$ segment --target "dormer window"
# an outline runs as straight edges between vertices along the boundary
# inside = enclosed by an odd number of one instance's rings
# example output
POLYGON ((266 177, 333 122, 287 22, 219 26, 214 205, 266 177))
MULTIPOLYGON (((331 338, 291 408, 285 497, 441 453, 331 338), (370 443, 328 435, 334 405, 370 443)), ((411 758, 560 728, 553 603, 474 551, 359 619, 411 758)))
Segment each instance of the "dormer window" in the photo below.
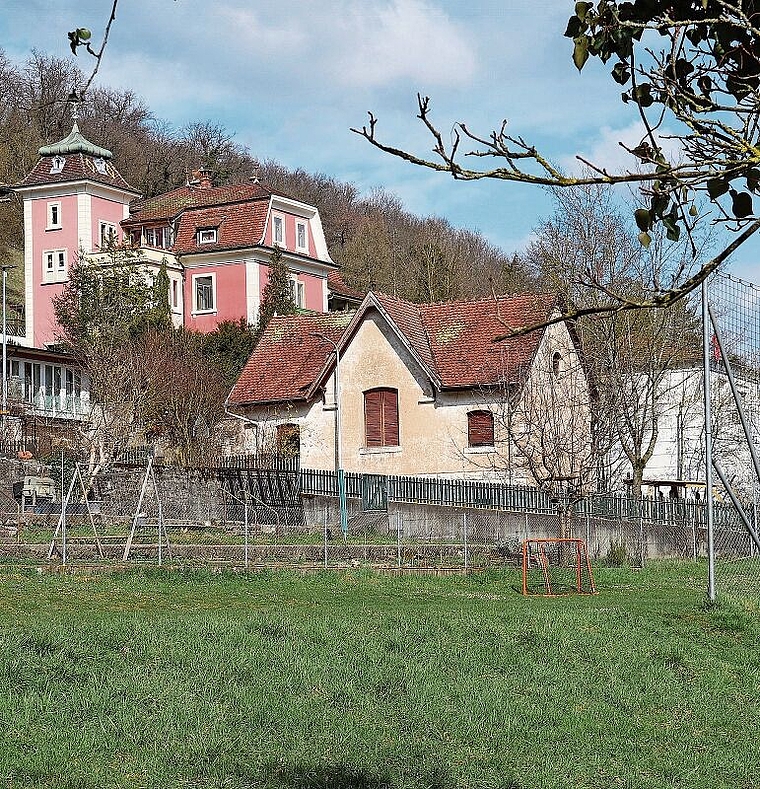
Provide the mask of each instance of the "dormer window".
POLYGON ((276 215, 272 219, 272 244, 277 246, 284 247, 285 243, 285 222, 284 217, 276 215))
POLYGON ((104 159, 100 157, 93 159, 94 166, 98 173, 105 175, 107 174, 106 163, 104 159))
POLYGON ((57 174, 62 172, 66 161, 65 157, 59 156, 55 156, 52 160, 50 174, 57 174))
POLYGON ((307 225, 303 222, 296 222, 296 249, 299 251, 306 252, 308 251, 307 238, 307 225))
POLYGON ((217 228, 199 228, 197 231, 197 244, 211 244, 217 242, 217 228))
POLYGON ((47 204, 47 224, 46 229, 49 230, 59 229, 62 227, 61 220, 61 202, 51 202, 47 204))

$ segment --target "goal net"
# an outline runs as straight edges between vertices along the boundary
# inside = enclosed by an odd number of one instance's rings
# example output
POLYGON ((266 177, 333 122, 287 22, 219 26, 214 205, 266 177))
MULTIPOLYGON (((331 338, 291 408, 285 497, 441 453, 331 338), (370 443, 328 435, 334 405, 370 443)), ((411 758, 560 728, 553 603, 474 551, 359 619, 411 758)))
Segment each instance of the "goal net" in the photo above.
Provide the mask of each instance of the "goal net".
POLYGON ((596 594, 596 589, 585 543, 582 539, 557 538, 555 539, 530 539, 523 542, 522 557, 522 590, 524 595, 553 596, 576 594, 596 594))

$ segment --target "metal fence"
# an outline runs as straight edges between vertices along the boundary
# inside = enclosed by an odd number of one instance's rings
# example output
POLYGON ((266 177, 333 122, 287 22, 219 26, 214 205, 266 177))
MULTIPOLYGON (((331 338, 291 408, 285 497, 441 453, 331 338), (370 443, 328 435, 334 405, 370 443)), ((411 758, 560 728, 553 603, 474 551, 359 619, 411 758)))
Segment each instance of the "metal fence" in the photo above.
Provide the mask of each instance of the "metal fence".
MULTIPOLYGON (((183 470, 142 465, 118 468, 90 483, 83 469, 80 481, 73 479, 63 518, 60 498, 21 513, 10 499, 0 541, 0 556, 64 562, 158 562, 215 564, 255 567, 272 566, 346 568, 369 566, 407 572, 456 572, 518 565, 522 540, 539 537, 575 537, 585 540, 594 563, 642 565, 652 558, 672 558, 696 562, 706 554, 704 506, 694 502, 639 500, 617 497, 596 497, 574 501, 549 497, 537 490, 499 484, 347 474, 348 533, 342 534, 334 474, 321 471, 294 471, 292 464, 278 471, 239 461, 209 469, 183 470), (366 486, 384 484, 387 495, 384 509, 367 509, 366 486)), ((755 558, 747 534, 729 505, 716 508, 716 548, 723 564, 746 572, 746 557, 755 558)))

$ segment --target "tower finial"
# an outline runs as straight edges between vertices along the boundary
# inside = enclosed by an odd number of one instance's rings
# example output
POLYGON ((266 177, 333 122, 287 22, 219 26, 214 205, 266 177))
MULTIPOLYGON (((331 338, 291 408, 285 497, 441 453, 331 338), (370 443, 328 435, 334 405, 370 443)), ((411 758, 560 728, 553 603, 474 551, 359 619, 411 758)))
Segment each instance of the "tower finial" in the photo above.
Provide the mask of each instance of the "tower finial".
POLYGON ((77 92, 77 88, 73 88, 66 101, 71 105, 71 117, 75 124, 79 119, 79 106, 83 101, 83 95, 77 92))

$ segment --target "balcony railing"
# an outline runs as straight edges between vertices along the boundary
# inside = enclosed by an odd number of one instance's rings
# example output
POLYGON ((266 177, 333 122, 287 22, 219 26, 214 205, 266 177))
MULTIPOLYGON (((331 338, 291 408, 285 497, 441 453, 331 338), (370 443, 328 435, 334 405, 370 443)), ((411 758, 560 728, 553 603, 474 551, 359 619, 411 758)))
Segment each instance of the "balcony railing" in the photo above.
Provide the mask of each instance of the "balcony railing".
MULTIPOLYGON (((24 320, 7 318, 6 323, 6 337, 26 337, 25 327, 26 328, 24 320)), ((0 324, 0 332, 2 329, 1 322, 0 324)))
POLYGON ((80 397, 71 395, 47 395, 39 393, 32 398, 30 404, 37 415, 68 419, 83 419, 87 417, 92 409, 89 399, 84 399, 80 397))

